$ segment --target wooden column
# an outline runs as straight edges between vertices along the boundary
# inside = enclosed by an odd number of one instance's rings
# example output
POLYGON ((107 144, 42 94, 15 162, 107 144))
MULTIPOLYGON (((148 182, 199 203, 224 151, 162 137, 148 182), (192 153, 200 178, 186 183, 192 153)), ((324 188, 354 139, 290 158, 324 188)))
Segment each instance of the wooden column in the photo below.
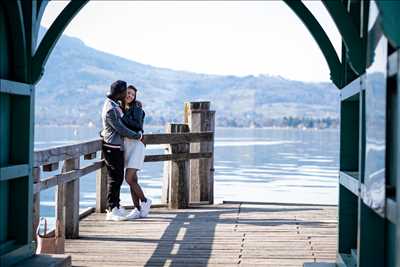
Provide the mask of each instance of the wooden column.
MULTIPOLYGON (((55 195, 55 211, 56 225, 55 229, 56 235, 61 238, 57 241, 62 243, 65 237, 65 226, 64 222, 65 218, 65 211, 64 207, 65 197, 65 188, 64 184, 56 186, 55 195)), ((64 253, 64 248, 65 250, 64 244, 57 246, 58 250, 57 252, 60 253, 64 253)))
MULTIPOLYGON (((211 205, 214 200, 213 194, 214 188, 214 162, 213 157, 209 159, 198 159, 190 161, 190 201, 193 202, 208 201, 211 205)), ((188 124, 191 132, 215 131, 215 111, 210 111, 210 102, 185 102, 184 117, 184 122, 188 124)), ((213 152, 214 143, 212 140, 211 142, 193 143, 190 146, 190 153, 203 152, 213 152)))
MULTIPOLYGON (((96 176, 96 212, 99 213, 104 213, 107 207, 107 171, 105 163, 104 166, 98 170, 97 169, 96 176)), ((103 160, 104 158, 103 153, 101 157, 103 160)))
MULTIPOLYGON (((169 161, 164 161, 163 174, 162 192, 161 197, 161 203, 164 204, 168 204, 169 202, 169 188, 170 178, 171 166, 171 162, 169 161)), ((164 153, 167 154, 171 153, 170 152, 170 147, 168 146, 166 146, 164 153)), ((167 124, 165 131, 168 132, 170 128, 167 124)))
MULTIPOLYGON (((62 186, 64 191, 64 206, 65 214, 64 212, 65 236, 67 238, 79 238, 79 203, 80 185, 79 187, 80 182, 79 178, 66 183, 62 186)), ((74 159, 65 160, 62 171, 63 173, 79 169, 80 167, 80 163, 79 158, 72 158, 74 159)))
MULTIPOLYGON (((178 209, 187 208, 189 203, 189 160, 180 160, 178 161, 171 161, 170 171, 169 178, 169 208, 178 209)), ((166 131, 172 133, 180 133, 189 132, 189 128, 187 124, 168 124, 166 131)), ((188 143, 184 143, 180 144, 176 144, 170 145, 171 154, 178 153, 189 153, 190 148, 188 143)))
MULTIPOLYGON (((39 224, 40 216, 40 192, 39 192, 33 195, 33 240, 36 240, 36 230, 39 224)), ((33 170, 33 178, 34 186, 36 183, 40 183, 40 167, 34 167, 33 170)))

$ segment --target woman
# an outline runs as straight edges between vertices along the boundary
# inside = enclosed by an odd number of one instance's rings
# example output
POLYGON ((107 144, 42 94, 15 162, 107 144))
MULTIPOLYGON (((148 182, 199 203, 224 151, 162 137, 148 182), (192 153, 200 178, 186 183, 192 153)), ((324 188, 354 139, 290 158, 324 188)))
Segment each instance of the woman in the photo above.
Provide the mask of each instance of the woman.
MULTIPOLYGON (((129 219, 133 219, 141 217, 147 217, 151 204, 151 200, 145 197, 143 192, 138 182, 137 171, 143 168, 145 153, 145 147, 142 141, 142 138, 139 140, 124 138, 124 142, 125 174, 125 179, 130 187, 132 200, 135 207, 126 217, 129 219)), ((143 123, 145 114, 139 101, 136 101, 136 97, 137 89, 132 85, 127 86, 127 93, 123 102, 124 114, 122 118, 123 123, 129 128, 134 131, 143 134, 143 123)))

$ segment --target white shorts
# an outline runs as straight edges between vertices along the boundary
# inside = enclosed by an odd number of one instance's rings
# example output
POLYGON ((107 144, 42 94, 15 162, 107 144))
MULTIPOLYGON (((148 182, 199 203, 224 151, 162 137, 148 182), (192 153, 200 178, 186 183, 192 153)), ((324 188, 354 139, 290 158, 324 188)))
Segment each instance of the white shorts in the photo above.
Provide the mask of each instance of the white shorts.
POLYGON ((145 148, 144 144, 140 141, 134 139, 124 138, 124 168, 142 169, 144 161, 145 153, 145 148))

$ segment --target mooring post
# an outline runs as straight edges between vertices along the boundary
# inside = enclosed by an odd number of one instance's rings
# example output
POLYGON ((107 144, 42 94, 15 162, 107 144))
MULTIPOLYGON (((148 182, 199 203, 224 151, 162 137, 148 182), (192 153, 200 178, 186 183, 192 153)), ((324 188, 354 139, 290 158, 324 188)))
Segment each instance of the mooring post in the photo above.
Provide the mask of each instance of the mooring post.
MULTIPOLYGON (((174 161, 174 159, 171 163, 169 174, 169 200, 168 207, 174 209, 178 209, 187 208, 189 203, 189 160, 180 160, 174 161)), ((170 133, 180 133, 189 132, 189 128, 187 124, 168 124, 166 130, 170 133)), ((170 144, 170 150, 171 154, 180 153, 189 153, 190 148, 188 143, 183 143, 179 144, 170 144)))
MULTIPOLYGON (((164 161, 163 171, 163 175, 161 199, 161 203, 164 204, 168 204, 169 202, 169 190, 170 178, 171 166, 171 162, 169 161, 164 161)), ((165 146, 164 153, 166 154, 170 154, 170 146, 168 145, 169 146, 165 146)), ((168 133, 170 132, 170 128, 169 125, 166 125, 166 127, 165 132, 168 133)))
MULTIPOLYGON (((64 214, 65 238, 69 238, 71 239, 79 237, 79 207, 80 179, 76 178, 75 180, 68 182, 62 185, 63 189, 64 198, 64 202, 63 204, 65 213, 64 214)), ((64 161, 62 173, 80 169, 80 161, 79 157, 70 159, 64 161)))
MULTIPOLYGON (((208 159, 196 159, 190 161, 190 201, 193 202, 207 201, 212 205, 214 201, 214 159, 212 157, 208 159)), ((210 102, 206 102, 186 102, 184 110, 184 122, 188 124, 190 132, 204 132, 208 131, 215 132, 215 111, 210 110, 210 102)), ((209 142, 193 143, 190 146, 190 153, 205 152, 214 152, 214 140, 209 142)))
POLYGON ((65 208, 64 210, 65 196, 66 196, 64 192, 65 190, 65 184, 61 184, 56 186, 55 197, 55 217, 56 219, 55 224, 55 228, 56 236, 60 237, 58 238, 56 242, 61 242, 56 244, 56 248, 57 253, 64 253, 65 249, 65 245, 64 241, 65 237, 65 208))
MULTIPOLYGON (((107 171, 105 163, 101 168, 96 171, 96 211, 97 213, 101 213, 105 212, 107 203, 107 171)), ((101 158, 104 159, 103 152, 101 158)))

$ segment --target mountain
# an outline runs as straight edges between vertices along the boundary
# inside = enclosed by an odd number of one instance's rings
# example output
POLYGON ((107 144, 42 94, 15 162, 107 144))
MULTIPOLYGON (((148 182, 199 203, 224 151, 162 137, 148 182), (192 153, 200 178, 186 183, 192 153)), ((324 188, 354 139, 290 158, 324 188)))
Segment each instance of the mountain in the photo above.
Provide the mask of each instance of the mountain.
MULTIPOLYGON (((63 35, 60 39, 47 62, 44 75, 36 87, 36 124, 83 124, 92 123, 100 127, 100 114, 103 101, 111 83, 118 79, 126 80, 129 84, 133 84, 139 89, 138 98, 143 102, 146 113, 146 123, 153 124, 162 124, 173 121, 178 122, 182 121, 183 105, 184 101, 195 101, 202 100, 211 101, 212 107, 216 112, 217 125, 232 126, 270 126, 283 123, 296 118, 302 120, 306 119, 311 120, 332 119, 337 121, 339 105, 339 91, 330 83, 309 83, 290 80, 278 76, 261 75, 255 76, 251 75, 242 77, 227 75, 213 75, 201 74, 156 67, 140 63, 97 50, 87 46, 79 39, 63 35)), ((47 29, 42 28, 40 32, 41 37, 47 29)))

